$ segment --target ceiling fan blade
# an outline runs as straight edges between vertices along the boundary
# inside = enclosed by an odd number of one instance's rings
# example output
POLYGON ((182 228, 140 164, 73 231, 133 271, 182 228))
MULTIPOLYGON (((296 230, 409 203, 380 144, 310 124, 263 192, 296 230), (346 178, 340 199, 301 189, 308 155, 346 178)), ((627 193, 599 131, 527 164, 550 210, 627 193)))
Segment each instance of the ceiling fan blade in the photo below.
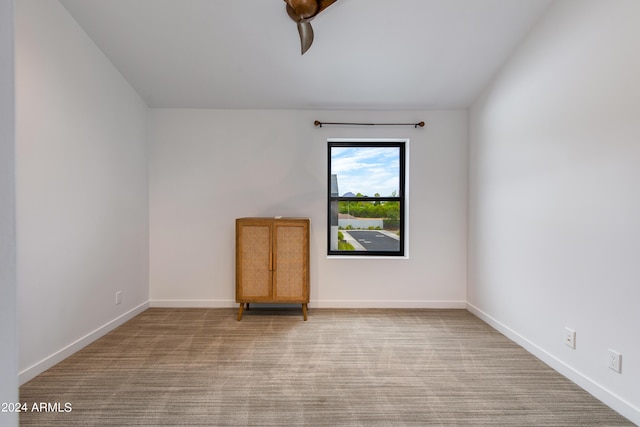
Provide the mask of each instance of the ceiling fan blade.
POLYGON ((311 26, 310 22, 298 22, 297 26, 300 37, 301 43, 301 54, 303 54, 309 49, 312 44, 314 39, 314 35, 312 26, 311 26))
POLYGON ((317 12, 314 14, 316 15, 318 14, 331 5, 337 1, 338 0, 320 0, 319 2, 319 6, 317 12))
POLYGON ((322 11, 337 1, 338 0, 285 0, 287 13, 291 19, 296 22, 301 42, 301 54, 303 54, 309 49, 313 42, 314 38, 313 28, 311 26, 310 21, 322 11))

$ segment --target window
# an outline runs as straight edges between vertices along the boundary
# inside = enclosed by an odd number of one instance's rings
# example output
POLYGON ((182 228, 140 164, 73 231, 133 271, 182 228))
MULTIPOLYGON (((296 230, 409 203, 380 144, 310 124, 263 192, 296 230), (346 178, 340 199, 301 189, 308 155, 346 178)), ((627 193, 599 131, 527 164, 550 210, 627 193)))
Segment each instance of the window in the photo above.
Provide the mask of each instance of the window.
POLYGON ((406 140, 328 140, 328 255, 355 256, 405 256, 405 238, 406 192, 405 188, 406 164, 406 140))

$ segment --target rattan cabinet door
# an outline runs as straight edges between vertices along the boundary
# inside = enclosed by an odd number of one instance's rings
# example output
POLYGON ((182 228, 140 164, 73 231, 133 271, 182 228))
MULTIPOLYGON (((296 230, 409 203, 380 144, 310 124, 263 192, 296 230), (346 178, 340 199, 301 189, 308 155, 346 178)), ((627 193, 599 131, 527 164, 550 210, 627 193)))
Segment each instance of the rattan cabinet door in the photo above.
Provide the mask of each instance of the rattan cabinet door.
POLYGON ((273 294, 274 300, 280 302, 293 302, 302 303, 308 301, 309 283, 309 274, 308 270, 309 260, 309 222, 305 220, 296 220, 298 221, 280 222, 274 222, 274 249, 275 257, 274 262, 275 266, 274 271, 273 294))
POLYGON ((236 225, 236 302, 263 301, 268 301, 272 299, 272 254, 271 250, 272 244, 272 226, 270 222, 252 221, 239 221, 236 225))

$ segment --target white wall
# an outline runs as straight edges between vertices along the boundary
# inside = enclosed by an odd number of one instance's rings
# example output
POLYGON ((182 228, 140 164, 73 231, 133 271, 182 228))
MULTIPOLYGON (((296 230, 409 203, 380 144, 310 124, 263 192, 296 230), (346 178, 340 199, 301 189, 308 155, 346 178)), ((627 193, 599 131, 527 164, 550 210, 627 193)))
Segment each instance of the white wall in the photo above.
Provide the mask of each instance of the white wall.
MULTIPOLYGON (((15 209, 15 175, 14 154, 15 150, 14 101, 14 25, 12 0, 0 0, 0 343, 0 402, 18 402, 18 378, 17 374, 18 364, 17 312, 15 209)), ((0 413, 0 424, 4 426, 18 426, 18 417, 16 413, 0 413)))
POLYGON ((468 115, 465 111, 364 112, 261 110, 197 110, 153 109, 150 113, 150 283, 151 304, 158 306, 233 306, 235 302, 234 261, 234 218, 245 216, 299 216, 311 218, 311 307, 464 307, 466 299, 466 202, 468 115), (327 137, 410 138, 410 238, 409 259, 326 259, 327 200, 327 137), (326 121, 385 121, 408 122, 426 120, 426 128, 314 127, 315 119, 326 121))
POLYGON ((635 422, 640 424, 640 341, 638 337, 640 288, 640 103, 640 2, 633 0, 582 0, 557 2, 470 111, 469 305, 474 311, 573 380, 635 422), (623 354, 622 375, 606 367, 609 347, 623 354), (564 345, 564 327, 577 331, 577 348, 573 350, 564 345))
POLYGON ((146 143, 146 105, 58 2, 46 0, 19 0, 16 5, 16 96, 17 264, 19 309, 20 379, 24 382, 110 329, 143 308, 148 303, 148 189, 146 143), (123 292, 123 304, 115 306, 115 293, 118 289, 123 292))

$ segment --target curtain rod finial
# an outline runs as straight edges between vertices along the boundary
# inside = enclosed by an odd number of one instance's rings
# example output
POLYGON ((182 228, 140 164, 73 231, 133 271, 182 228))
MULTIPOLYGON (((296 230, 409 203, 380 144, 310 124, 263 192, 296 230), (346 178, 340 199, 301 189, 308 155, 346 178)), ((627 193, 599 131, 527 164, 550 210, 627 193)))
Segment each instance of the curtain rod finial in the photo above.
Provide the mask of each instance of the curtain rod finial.
POLYGON ((315 127, 316 126, 322 127, 322 123, 320 121, 316 120, 314 122, 315 127))
POLYGON ((423 121, 420 122, 415 125, 415 128, 419 127, 417 126, 423 127, 425 126, 425 122, 423 121))

